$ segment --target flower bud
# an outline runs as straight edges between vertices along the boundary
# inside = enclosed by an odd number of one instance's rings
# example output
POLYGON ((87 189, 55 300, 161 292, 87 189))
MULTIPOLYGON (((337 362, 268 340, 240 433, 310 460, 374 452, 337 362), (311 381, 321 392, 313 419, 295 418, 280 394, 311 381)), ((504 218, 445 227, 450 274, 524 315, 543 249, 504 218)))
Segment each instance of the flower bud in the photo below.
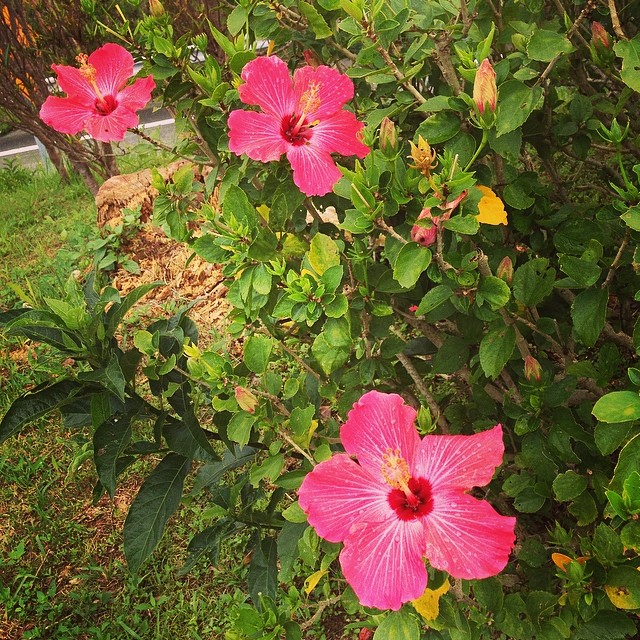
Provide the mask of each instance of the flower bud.
POLYGON ((491 112, 495 112, 497 101, 497 94, 496 75, 491 64, 487 58, 485 58, 476 72, 473 89, 473 99, 480 114, 483 115, 487 106, 491 112))
POLYGON ((160 17, 165 14, 164 8, 160 0, 149 0, 149 10, 151 15, 156 18, 160 17))
POLYGON ((433 224, 429 228, 418 225, 414 225, 411 230, 410 236, 413 241, 426 247, 433 245, 436 241, 437 235, 437 227, 441 216, 432 216, 430 208, 424 208, 418 217, 418 220, 430 220, 433 224))
POLYGON ((385 156, 392 157, 396 154, 398 146, 398 138, 395 125, 392 120, 385 116, 380 124, 379 137, 379 143, 380 149, 385 156))
POLYGON ((536 382, 540 382, 542 377, 542 369, 540 363, 533 356, 529 355, 524 358, 524 374, 527 381, 532 382, 535 380, 536 382))
POLYGON ((249 413, 254 413, 255 409, 258 404, 258 399, 251 391, 244 387, 237 385, 235 388, 235 398, 240 408, 249 413))
POLYGON ((505 256, 498 265, 496 273, 497 276, 508 284, 511 284, 512 280, 513 280, 514 270, 513 262, 509 256, 505 256))
POLYGON ((611 41, 608 33, 601 23, 594 21, 591 25, 591 31, 592 35, 591 42, 596 50, 600 51, 602 50, 611 48, 611 41))

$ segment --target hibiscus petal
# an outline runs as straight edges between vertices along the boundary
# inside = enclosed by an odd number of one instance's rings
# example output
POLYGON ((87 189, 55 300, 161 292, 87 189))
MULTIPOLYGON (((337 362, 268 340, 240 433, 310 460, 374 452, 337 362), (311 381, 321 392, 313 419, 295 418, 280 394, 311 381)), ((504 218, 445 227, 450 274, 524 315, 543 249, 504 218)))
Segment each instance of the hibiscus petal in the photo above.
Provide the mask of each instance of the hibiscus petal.
POLYGON ((387 394, 375 391, 370 391, 362 396, 354 405, 341 429, 340 436, 346 451, 351 455, 356 455, 360 464, 381 479, 380 470, 383 463, 383 456, 390 450, 399 449, 404 459, 412 470, 414 456, 420 444, 420 438, 414 425, 416 413, 413 408, 405 404, 402 397, 396 394, 387 394))
POLYGON ((344 543, 344 547, 340 555, 340 563, 346 580, 352 587, 362 605, 385 609, 399 610, 403 603, 417 598, 423 593, 427 583, 427 574, 423 558, 425 549, 424 528, 419 520, 401 521, 395 517, 385 522, 368 522, 355 524, 344 543))
POLYGON ((114 111, 107 115, 97 114, 90 117, 85 124, 85 128, 88 134, 94 139, 105 142, 120 141, 123 139, 127 129, 132 128, 137 126, 139 121, 137 114, 123 105, 119 105, 114 111))
POLYGON ((134 64, 132 55, 122 46, 112 43, 108 43, 93 52, 88 58, 88 63, 94 66, 96 70, 96 83, 104 96, 109 95, 115 97, 120 89, 126 84, 128 80, 133 74, 133 70, 134 64))
POLYGON ((246 154, 254 160, 267 162, 279 159, 289 146, 281 134, 279 119, 269 114, 239 110, 235 110, 230 113, 228 120, 229 132, 229 149, 238 155, 246 154))
POLYGON ((345 454, 338 454, 316 466, 305 478, 298 491, 300 507, 307 513, 309 522, 320 536, 332 542, 339 542, 345 539, 353 525, 364 520, 373 521, 387 520, 396 517, 388 502, 389 487, 378 482, 366 471, 345 454))
POLYGON ((323 120, 312 129, 313 135, 313 143, 322 149, 330 153, 335 152, 345 156, 356 155, 361 158, 365 157, 371 150, 360 141, 360 132, 365 125, 358 121, 352 112, 342 110, 323 120))
POLYGON ((116 101, 123 104, 133 111, 136 111, 145 107, 150 100, 152 92, 155 87, 155 82, 152 76, 136 79, 134 83, 122 89, 116 96, 116 101))
POLYGON ((432 512, 423 519, 426 536, 426 556, 433 567, 446 571, 455 578, 470 579, 480 579, 496 575, 505 568, 515 541, 514 529, 516 518, 499 515, 488 502, 476 499, 469 495, 444 491, 434 492, 433 497, 434 504, 432 512))
POLYGON ((265 112, 280 118, 294 114, 295 104, 291 78, 286 63, 276 56, 267 56, 254 59, 244 66, 241 76, 245 83, 239 87, 240 99, 246 104, 260 106, 265 112))
POLYGON ((60 132, 72 135, 76 134, 85 128, 85 123, 94 113, 92 109, 81 103, 79 103, 70 98, 63 98, 55 96, 48 96, 40 110, 40 118, 48 125, 60 132))
POLYGON ((435 494, 441 487, 445 490, 458 489, 465 491, 475 486, 484 486, 490 481, 496 468, 502 464, 504 449, 502 429, 501 425, 497 425, 492 429, 469 436, 465 435, 454 436, 440 435, 430 435, 423 437, 413 470, 414 476, 429 479, 435 494))
POLYGON ((308 120, 312 122, 318 119, 322 120, 340 110, 344 104, 353 98, 354 92, 354 86, 352 80, 347 76, 332 68, 323 65, 315 69, 309 65, 295 70, 293 83, 295 96, 295 105, 298 105, 302 96, 309 88, 312 82, 319 85, 319 96, 320 106, 310 114, 308 120))
POLYGON ((51 64, 52 68, 57 75, 57 83, 61 90, 77 103, 81 103, 92 106, 94 105, 97 98, 97 94, 85 77, 81 74, 79 69, 70 66, 51 64))
POLYGON ((341 178, 342 174, 329 154, 313 144, 307 144, 298 146, 289 145, 287 155, 293 170, 293 179, 298 188, 308 196, 321 196, 331 192, 335 183, 341 178))

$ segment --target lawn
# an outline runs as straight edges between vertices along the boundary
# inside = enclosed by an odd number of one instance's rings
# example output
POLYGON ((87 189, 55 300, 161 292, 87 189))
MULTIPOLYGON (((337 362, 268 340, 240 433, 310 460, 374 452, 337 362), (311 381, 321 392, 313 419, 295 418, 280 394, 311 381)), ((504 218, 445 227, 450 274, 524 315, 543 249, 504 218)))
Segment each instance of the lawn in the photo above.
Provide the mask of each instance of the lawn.
MULTIPOLYGON (((178 574, 189 538, 206 525, 207 512, 195 501, 183 505, 154 559, 135 577, 128 572, 122 554, 121 533, 127 507, 140 482, 142 468, 132 471, 112 502, 103 496, 95 505, 88 498, 95 481, 89 432, 65 429, 56 421, 42 421, 0 448, 0 612, 0 640, 23 638, 88 638, 97 639, 148 638, 219 638, 230 624, 231 604, 246 598, 240 589, 246 569, 233 559, 243 556, 245 541, 241 538, 229 540, 216 568, 202 565, 183 577, 178 574)), ((5 309, 36 302, 60 292, 75 270, 84 271, 93 261, 86 245, 97 237, 94 200, 81 183, 61 184, 57 174, 28 170, 13 164, 0 171, 0 307, 5 309)), ((56 354, 35 344, 0 334, 0 416, 21 391, 63 372, 65 365, 56 354)), ((154 159, 144 155, 136 164, 154 159)), ((137 168, 130 160, 125 170, 137 168)))

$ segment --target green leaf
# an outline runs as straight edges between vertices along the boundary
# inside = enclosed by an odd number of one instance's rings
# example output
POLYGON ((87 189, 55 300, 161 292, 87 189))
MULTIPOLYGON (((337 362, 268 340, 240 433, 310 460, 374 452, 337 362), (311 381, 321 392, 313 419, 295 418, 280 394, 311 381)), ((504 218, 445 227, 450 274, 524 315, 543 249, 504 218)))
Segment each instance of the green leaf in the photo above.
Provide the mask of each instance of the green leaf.
POLYGON ((640 549, 640 521, 636 520, 632 520, 623 527, 620 533, 620 539, 625 548, 633 549, 637 553, 640 549))
POLYGON ((338 246, 335 241, 325 234, 317 233, 312 239, 308 256, 309 262, 318 275, 323 275, 327 269, 334 267, 340 264, 340 251, 338 246))
POLYGON ((244 27, 248 18, 247 8, 243 5, 236 5, 227 18, 227 26, 229 33, 233 36, 237 35, 244 27))
POLYGON ((596 528, 593 538, 592 545, 593 554, 600 563, 606 566, 614 566, 622 560, 624 551, 622 544, 618 535, 611 527, 602 521, 596 528))
POLYGON ((402 286, 406 288, 412 288, 416 283, 418 279, 427 268, 431 262, 432 255, 429 249, 416 243, 411 242, 404 245, 398 253, 394 264, 393 273, 394 279, 402 286))
POLYGON ((640 472, 640 435, 636 435, 625 445, 619 454, 613 477, 608 488, 620 494, 623 492, 624 483, 631 474, 635 472, 640 472))
POLYGON ((10 406, 0 423, 0 445, 11 436, 18 433, 24 426, 58 408, 73 397, 74 393, 82 389, 82 385, 70 380, 63 380, 43 388, 39 388, 17 398, 10 406))
POLYGON ((637 392, 631 391, 615 391, 605 395, 598 399, 593 408, 592 413, 600 422, 611 423, 624 423, 640 419, 640 397, 637 392))
POLYGON ((568 255, 560 255, 560 266, 561 270, 581 287, 590 287, 596 283, 601 273, 601 269, 596 263, 572 256, 568 255))
POLYGON ((429 290, 422 299, 416 311, 416 315, 425 315, 451 298, 452 292, 451 288, 445 285, 438 285, 429 290))
POLYGON ((542 98, 542 87, 536 86, 531 88, 517 80, 510 80, 500 85, 500 96, 498 104, 496 123, 496 133, 498 137, 517 129, 526 121, 533 110, 539 106, 542 98))
POLYGON ((622 65, 621 78, 628 86, 637 92, 640 92, 640 35, 636 35, 632 40, 619 40, 613 47, 614 51, 618 57, 622 58, 622 65))
POLYGON ((93 440, 94 458, 96 469, 100 482, 113 500, 116 487, 116 467, 118 459, 122 456, 131 439, 132 433, 130 417, 117 413, 104 422, 95 430, 93 440))
POLYGON ((302 536, 307 526, 305 517, 305 521, 298 523, 286 521, 280 531, 277 541, 277 550, 280 568, 278 577, 281 583, 288 583, 292 578, 292 571, 293 565, 298 555, 298 541, 302 536))
POLYGON ((276 455, 270 456, 263 461, 261 465, 254 465, 251 469, 249 475, 249 480, 254 487, 257 487, 260 481, 265 478, 273 482, 278 477, 284 466, 284 455, 281 453, 276 455))
POLYGON ((266 371, 270 358, 273 347, 273 339, 267 336, 253 335, 247 339, 244 346, 243 359, 245 364, 252 372, 260 374, 266 371))
POLYGON ((132 572, 136 573, 158 544, 168 520, 177 509, 180 503, 185 478, 191 466, 190 460, 176 453, 169 453, 155 468, 143 483, 131 506, 123 527, 124 549, 127 563, 132 572))
POLYGON ((478 231, 480 227, 480 223, 479 223, 476 215, 457 215, 441 223, 443 227, 454 232, 469 235, 475 235, 478 231))
POLYGON ((454 111, 441 111, 428 117, 418 128, 415 135, 420 135, 432 145, 441 143, 451 139, 460 131, 461 125, 461 121, 454 111))
POLYGON ((275 599, 278 585, 277 550, 277 544, 275 539, 269 537, 257 542, 254 548, 252 557, 247 577, 249 594, 256 608, 261 609, 261 596, 275 599))
POLYGON ((459 370, 467 363, 469 354, 469 346, 463 338, 457 336, 449 335, 445 340, 441 347, 437 350, 433 357, 432 364, 432 369, 434 373, 443 374, 452 374, 459 370))
POLYGON ((535 306, 542 302, 553 290, 556 274, 555 269, 548 268, 548 260, 545 258, 537 258, 527 262, 517 269, 514 275, 512 288, 515 299, 526 306, 535 306))
POLYGON ((310 4, 301 0, 299 0, 298 5, 300 12, 307 20, 312 31, 315 33, 316 39, 322 39, 330 37, 333 33, 320 13, 310 4))
POLYGON ((505 306, 509 300, 511 294, 508 284, 501 279, 495 276, 486 276, 481 279, 477 291, 477 299, 480 304, 483 300, 487 301, 492 310, 497 310, 505 306))
MULTIPOLYGON (((168 446, 173 451, 186 457, 202 461, 211 461, 219 459, 194 413, 192 408, 188 406, 187 410, 181 412, 183 419, 175 419, 171 418, 166 421, 162 431, 168 446)), ((181 390, 187 391, 183 386, 181 390)))
POLYGON ((605 423, 599 422, 595 428, 594 437, 596 445, 603 456, 607 456, 617 450, 626 439, 631 427, 631 423, 605 423))
POLYGON ((125 393, 126 381, 116 354, 112 353, 108 364, 105 368, 97 369, 93 371, 78 373, 78 379, 87 382, 97 382, 110 392, 122 402, 125 400, 125 393))
POLYGON ((389 614, 381 623, 375 632, 372 640, 420 640, 420 630, 419 625, 415 617, 414 617, 405 610, 400 610, 389 614))
POLYGON ((227 437, 232 441, 238 443, 239 447, 243 447, 249 442, 251 431, 256 420, 255 416, 244 411, 240 411, 235 413, 229 422, 227 429, 227 437))
POLYGON ((620 216, 627 226, 636 231, 640 231, 640 206, 637 205, 628 209, 625 213, 620 216))
POLYGON ((576 473, 575 471, 570 470, 557 476, 553 482, 553 490, 556 497, 559 501, 568 501, 572 500, 582 493, 587 487, 588 483, 587 478, 576 473))
POLYGON ((578 627, 572 636, 572 640, 624 640, 628 638, 636 637, 637 633, 636 623, 625 614, 619 611, 600 610, 588 621, 578 627))
POLYGON ((226 190, 222 206, 223 216, 226 222, 234 219, 246 225, 249 231, 257 230, 260 225, 259 220, 259 214, 250 202, 245 192, 237 186, 232 184, 226 190))
POLYGON ((506 326, 503 325, 490 330, 482 339, 480 343, 479 354, 481 366, 486 377, 495 378, 499 375, 511 356, 515 346, 516 338, 514 327, 510 325, 506 326))
POLYGON ((619 566, 611 570, 607 575, 605 586, 605 590, 609 599, 614 606, 619 609, 636 609, 640 608, 640 572, 635 567, 627 566, 619 566))
POLYGON ((504 595, 502 585, 498 579, 494 578, 481 579, 474 582, 473 591, 475 600, 483 607, 489 611, 495 613, 499 612, 502 608, 504 600, 504 595))
MULTIPOLYGON (((608 300, 608 289, 589 289, 582 292, 576 296, 571 308, 571 314, 574 329, 578 336, 585 346, 590 347, 594 346, 598 338, 604 327, 606 316, 608 300)), ((620 422, 620 420, 614 420, 614 422, 620 422)))
POLYGON ((574 48, 566 36, 549 30, 539 29, 530 38, 527 48, 527 54, 531 59, 544 62, 549 62, 558 55, 572 52, 574 48))
POLYGON ((193 494, 197 493, 203 489, 217 484, 227 472, 252 462, 257 454, 258 450, 252 447, 247 446, 242 448, 235 446, 233 451, 226 451, 221 461, 206 464, 199 468, 193 490, 193 494))

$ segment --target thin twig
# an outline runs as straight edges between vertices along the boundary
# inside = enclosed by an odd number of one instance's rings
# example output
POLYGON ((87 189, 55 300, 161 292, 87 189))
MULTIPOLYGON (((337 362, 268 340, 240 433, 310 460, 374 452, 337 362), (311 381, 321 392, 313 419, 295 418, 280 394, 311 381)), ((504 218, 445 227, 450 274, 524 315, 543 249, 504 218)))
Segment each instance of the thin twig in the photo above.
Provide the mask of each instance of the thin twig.
POLYGON ((622 29, 617 10, 615 3, 615 0, 608 0, 608 6, 610 13, 612 24, 614 31, 619 38, 625 40, 629 40, 622 29))
POLYGON ((601 286, 602 289, 606 289, 613 279, 613 278, 618 267, 624 252, 628 244, 631 235, 629 226, 627 227, 625 236, 612 263, 608 273, 604 281, 601 286))
POLYGON ((435 398, 431 393, 408 356, 401 352, 395 354, 398 360, 403 366, 414 382, 418 390, 425 399, 430 410, 442 432, 448 435, 449 431, 449 426, 435 398))

